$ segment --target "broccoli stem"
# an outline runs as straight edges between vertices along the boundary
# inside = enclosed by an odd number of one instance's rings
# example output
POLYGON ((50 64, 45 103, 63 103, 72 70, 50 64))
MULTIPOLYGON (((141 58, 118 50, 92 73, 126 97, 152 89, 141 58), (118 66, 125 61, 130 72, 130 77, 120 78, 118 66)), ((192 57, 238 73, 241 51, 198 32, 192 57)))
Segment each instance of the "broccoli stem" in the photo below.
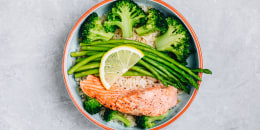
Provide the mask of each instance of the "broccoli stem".
POLYGON ((128 14, 126 15, 124 15, 122 16, 126 16, 122 18, 122 26, 124 26, 120 29, 122 29, 122 33, 124 38, 129 38, 133 36, 133 24, 131 18, 127 16, 131 16, 128 14))
POLYGON ((93 70, 89 70, 82 72, 80 72, 75 74, 75 78, 79 78, 82 77, 93 74, 99 73, 99 69, 91 69, 93 70))
POLYGON ((156 121, 157 120, 161 120, 168 116, 169 115, 169 111, 168 110, 165 114, 158 116, 149 117, 149 121, 152 122, 156 121))
POLYGON ((102 57, 104 55, 104 51, 103 53, 99 53, 95 55, 88 57, 85 59, 81 61, 75 65, 71 67, 68 71, 69 76, 70 75, 74 73, 77 69, 91 61, 92 61, 97 58, 102 57))
POLYGON ((118 120, 122 122, 128 127, 132 126, 131 125, 131 122, 123 116, 118 114, 114 114, 113 116, 113 120, 114 119, 118 120))
POLYGON ((137 126, 141 127, 142 128, 150 128, 154 126, 155 125, 154 121, 158 120, 162 120, 168 116, 169 115, 169 111, 168 110, 165 114, 158 116, 143 116, 145 115, 141 116, 137 116, 136 118, 136 122, 137 126))
MULTIPOLYGON (((175 37, 171 36, 172 34, 172 32, 171 31, 167 31, 166 33, 156 38, 155 43, 156 41, 156 48, 160 50, 160 51, 162 50, 166 50, 168 49, 164 47, 167 47, 168 44, 175 40, 175 37)), ((171 25, 168 30, 171 30, 169 29, 173 30, 171 27, 171 25)))
POLYGON ((94 62, 90 63, 79 68, 74 72, 78 72, 91 69, 98 68, 99 68, 100 64, 100 62, 94 62))
POLYGON ((97 31, 92 31, 89 33, 97 34, 97 37, 93 38, 96 40, 100 40, 107 41, 111 39, 114 35, 113 33, 106 33, 105 30, 101 30, 97 31))
POLYGON ((147 25, 144 25, 140 27, 135 30, 138 35, 142 36, 150 34, 149 32, 154 32, 152 27, 152 29, 148 29, 146 26, 147 25))

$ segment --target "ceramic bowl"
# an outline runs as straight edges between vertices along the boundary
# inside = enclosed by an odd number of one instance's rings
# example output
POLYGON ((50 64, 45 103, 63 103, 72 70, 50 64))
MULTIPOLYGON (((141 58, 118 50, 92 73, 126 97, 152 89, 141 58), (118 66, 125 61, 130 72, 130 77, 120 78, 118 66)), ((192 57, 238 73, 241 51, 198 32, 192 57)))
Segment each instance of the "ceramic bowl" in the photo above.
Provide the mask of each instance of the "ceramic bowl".
MULTIPOLYGON (((76 24, 75 24, 68 37, 65 48, 63 58, 63 73, 66 86, 68 92, 73 102, 80 112, 87 118, 97 125, 105 129, 115 129, 119 130, 123 129, 132 130, 140 128, 127 128, 117 123, 113 122, 107 122, 102 119, 99 114, 91 115, 86 112, 83 107, 83 104, 79 95, 76 89, 77 85, 73 75, 68 75, 67 72, 69 68, 73 65, 73 61, 76 59, 72 57, 71 58, 70 53, 79 49, 79 40, 78 42, 79 35, 79 31, 82 23, 92 12, 96 12, 100 16, 106 13, 111 6, 114 0, 105 0, 88 10, 84 15, 80 17, 76 24)), ((188 64, 188 67, 197 68, 203 68, 201 49, 199 43, 195 34, 189 23, 187 21, 178 11, 166 3, 160 0, 134 0, 137 4, 152 7, 161 11, 167 16, 174 16, 180 19, 189 31, 192 37, 191 45, 193 54, 189 56, 187 60, 188 64)), ((160 129, 168 125, 173 122, 183 114, 188 108, 194 99, 197 93, 197 91, 194 87, 190 87, 190 94, 183 94, 179 96, 180 103, 176 104, 178 105, 173 108, 173 110, 168 117, 162 120, 157 122, 155 127, 150 129, 160 129)), ((199 73, 199 76, 202 77, 202 73, 199 73)))

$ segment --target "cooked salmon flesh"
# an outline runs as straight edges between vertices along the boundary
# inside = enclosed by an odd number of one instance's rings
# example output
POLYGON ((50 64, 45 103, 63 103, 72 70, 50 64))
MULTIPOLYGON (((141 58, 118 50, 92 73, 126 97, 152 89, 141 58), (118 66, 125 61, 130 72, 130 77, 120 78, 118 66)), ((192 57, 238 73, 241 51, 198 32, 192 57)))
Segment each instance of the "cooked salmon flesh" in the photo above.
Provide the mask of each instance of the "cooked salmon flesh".
POLYGON ((166 87, 162 85, 156 85, 152 87, 150 87, 139 89, 141 88, 134 90, 127 90, 123 88, 114 85, 108 90, 105 89, 102 84, 98 78, 92 75, 89 75, 86 80, 80 81, 80 85, 83 92, 92 98, 96 98, 102 105, 113 110, 117 110, 121 112, 130 114, 138 116, 142 115, 153 116, 158 116, 163 114, 167 112, 170 108, 174 107, 177 103, 177 89, 173 87, 166 87))

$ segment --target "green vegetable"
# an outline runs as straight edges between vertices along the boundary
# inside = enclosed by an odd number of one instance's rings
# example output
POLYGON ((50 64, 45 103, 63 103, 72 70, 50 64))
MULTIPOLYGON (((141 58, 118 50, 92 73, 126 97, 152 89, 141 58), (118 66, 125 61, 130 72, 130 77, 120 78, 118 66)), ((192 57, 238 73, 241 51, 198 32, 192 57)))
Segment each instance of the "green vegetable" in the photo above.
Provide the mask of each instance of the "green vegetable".
POLYGON ((137 116, 136 118, 136 122, 137 126, 139 126, 141 128, 151 128, 156 125, 155 124, 154 122, 158 120, 162 120, 163 119, 169 115, 169 110, 168 112, 160 116, 137 116))
MULTIPOLYGON (((175 60, 161 52, 151 49, 143 48, 142 46, 142 50, 144 50, 152 53, 156 55, 156 58, 159 62, 159 60, 163 62, 161 63, 165 63, 170 62, 169 66, 173 68, 177 68, 182 69, 185 74, 185 72, 187 73, 194 77, 196 79, 200 81, 201 81, 201 78, 190 70, 190 68, 188 68, 175 60)), ((148 54, 150 53, 148 53, 144 52, 146 56, 153 56, 148 54)))
MULTIPOLYGON (((122 75, 125 76, 146 76, 148 75, 135 71, 130 71, 130 70, 126 72, 122 75)), ((99 73, 96 73, 95 76, 99 76, 99 73)))
POLYGON ((93 98, 91 98, 88 96, 87 95, 87 99, 84 103, 84 108, 87 112, 91 114, 95 114, 101 111, 102 106, 103 105, 99 103, 97 99, 93 98))
MULTIPOLYGON (((99 69, 89 69, 91 70, 82 71, 84 72, 75 73, 75 78, 78 78, 93 74, 96 76, 99 76, 99 69)), ((127 71, 127 72, 122 75, 125 76, 149 76, 151 75, 147 75, 136 71, 127 71)))
POLYGON ((153 67, 149 64, 145 62, 141 59, 141 60, 138 61, 138 63, 145 67, 150 71, 154 74, 152 75, 155 75, 157 79, 161 81, 165 86, 168 86, 168 84, 164 78, 160 76, 158 72, 156 71, 154 67, 153 67))
MULTIPOLYGON (((180 73, 185 74, 185 72, 189 74, 195 78, 196 79, 201 81, 201 78, 193 72, 190 69, 178 62, 167 55, 154 49, 150 47, 146 47, 141 45, 137 45, 135 40, 134 44, 120 44, 122 45, 126 45, 134 47, 141 50, 146 54, 144 55, 148 55, 150 56, 148 52, 153 53, 151 54, 156 55, 156 58, 154 59, 158 59, 163 62, 161 63, 170 62, 170 66, 171 66, 176 69, 179 70, 180 73), (183 70, 183 72, 180 71, 183 70)), ((118 46, 121 41, 117 42, 116 41, 115 39, 114 42, 114 43, 118 44, 114 46, 114 47, 118 46)), ((104 50, 108 50, 112 48, 110 47, 103 47, 104 50)), ((139 44, 145 44, 140 42, 139 42, 139 44)), ((111 44, 113 44, 112 42, 111 44)))
POLYGON ((85 51, 103 51, 109 48, 112 48, 112 45, 111 47, 105 46, 101 46, 95 45, 97 46, 83 46, 81 49, 85 51))
POLYGON ((147 76, 145 74, 135 71, 128 71, 124 73, 123 76, 147 76))
POLYGON ((168 17, 167 19, 168 27, 169 27, 167 32, 166 33, 162 35, 157 37, 155 41, 156 47, 157 50, 162 51, 166 51, 171 52, 175 54, 178 61, 183 62, 186 60, 190 52, 189 49, 189 39, 190 37, 188 31, 182 23, 176 18, 172 17, 168 17))
MULTIPOLYGON (((201 81, 201 78, 193 72, 188 68, 180 63, 173 59, 169 56, 155 49, 150 46, 143 43, 137 41, 131 40, 119 39, 121 40, 113 40, 101 42, 94 42, 93 46, 94 45, 97 44, 101 45, 102 44, 107 44, 114 45, 113 47, 115 47, 121 45, 126 45, 134 47, 141 50, 146 54, 144 55, 149 55, 151 53, 162 60, 163 61, 171 62, 171 64, 184 71, 185 72, 186 72, 192 76, 196 79, 201 81), (147 53, 148 52, 150 53, 147 53)), ((105 50, 103 51, 106 51, 112 48, 112 45, 111 47, 103 47, 101 48, 105 50)), ((99 50, 98 47, 97 50, 99 50)))
POLYGON ((111 44, 115 45, 119 45, 132 44, 145 47, 149 48, 153 48, 149 45, 145 44, 144 43, 133 40, 123 39, 117 39, 113 40, 114 39, 107 41, 99 41, 91 42, 90 45, 107 45, 107 44, 111 45, 111 44))
POLYGON ((136 29, 137 34, 141 36, 149 34, 154 32, 157 31, 161 32, 162 34, 166 32, 168 30, 168 26, 165 16, 160 11, 153 8, 152 8, 148 10, 148 14, 146 18, 147 21, 146 24, 136 29))
POLYGON ((89 56, 96 54, 98 52, 92 51, 80 51, 76 52, 71 52, 71 57, 75 57, 86 56, 88 55, 89 56))
MULTIPOLYGON (((144 68, 135 65, 135 66, 132 67, 131 70, 134 70, 138 72, 143 74, 143 75, 152 77, 158 79, 157 77, 148 71, 143 69, 144 68)), ((183 89, 186 93, 189 93, 185 85, 184 87, 182 84, 179 84, 179 85, 168 80, 167 83, 179 89, 183 89)), ((157 71, 158 73, 158 70, 154 70, 157 71)), ((175 78, 174 80, 176 80, 175 78)))
MULTIPOLYGON (((144 55, 152 59, 162 63, 166 65, 172 69, 177 72, 181 75, 186 79, 187 79, 187 81, 191 84, 197 89, 198 89, 198 85, 195 80, 182 70, 173 64, 158 57, 152 55, 146 54, 144 55)), ((186 72, 188 71, 192 71, 188 68, 185 68, 186 72)), ((189 73, 193 73, 194 74, 193 72, 189 72, 189 73)), ((181 65, 180 63, 179 67, 181 65)), ((201 80, 200 77, 199 79, 201 80)))
POLYGON ((99 53, 95 55, 88 57, 85 59, 81 61, 75 65, 71 67, 68 71, 68 74, 71 75, 72 74, 78 69, 82 66, 95 59, 103 56, 104 55, 104 51, 103 53, 99 53))
POLYGON ((76 63, 77 61, 77 63, 82 61, 83 60, 87 58, 77 58, 76 63))
POLYGON ((80 51, 78 52, 72 52, 70 53, 71 57, 75 57, 84 56, 88 54, 88 52, 86 51, 80 51))
POLYGON ((91 69, 98 68, 99 68, 100 64, 100 62, 91 62, 93 63, 88 63, 88 64, 81 67, 76 70, 75 72, 78 72, 91 69))
POLYGON ((174 76, 165 68, 161 66, 161 64, 157 62, 146 57, 143 57, 143 59, 147 62, 160 70, 164 73, 167 74, 167 78, 168 76, 172 78, 172 77, 176 77, 174 76))
POLYGON ((148 76, 153 77, 159 80, 166 86, 169 84, 179 89, 183 90, 187 93, 189 93, 187 85, 191 85, 198 89, 198 84, 196 80, 201 80, 201 78, 195 73, 200 72, 209 73, 212 71, 205 69, 191 69, 178 62, 167 55, 155 49, 150 46, 143 43, 131 40, 119 39, 121 40, 112 40, 100 42, 101 41, 92 42, 87 45, 81 46, 86 49, 90 49, 93 54, 96 53, 95 55, 85 58, 79 62, 79 63, 72 67, 69 71, 76 72, 78 68, 82 72, 75 74, 75 77, 80 77, 92 74, 98 75, 98 69, 94 69, 90 68, 91 69, 81 67, 91 61, 100 61, 102 56, 105 52, 101 52, 100 50, 107 51, 113 48, 121 45, 125 45, 129 46, 134 47, 142 51, 145 55, 142 60, 141 60, 126 73, 125 76, 141 76, 145 75, 148 76), (96 55, 100 55, 97 58, 96 55), (88 71, 82 71, 86 69, 88 71), (89 58, 91 58, 90 60, 89 62, 89 58))
MULTIPOLYGON (((87 58, 88 57, 83 57, 85 58, 77 58, 76 62, 77 60, 77 63, 87 58)), ((91 61, 100 61, 101 60, 101 56, 100 58, 97 58, 91 61)), ((93 54, 89 56, 95 55, 93 54)), ((96 52, 95 54, 97 54, 96 52)))
POLYGON ((195 72, 199 72, 197 73, 201 72, 207 74, 212 74, 211 70, 207 69, 201 69, 197 68, 199 69, 193 69, 190 71, 195 72))
POLYGON ((134 66, 130 69, 146 75, 151 77, 156 78, 156 76, 155 76, 151 73, 150 72, 145 70, 142 68, 138 66, 134 66))
MULTIPOLYGON (((201 78, 193 72, 191 70, 180 63, 179 63, 167 55, 154 49, 155 48, 148 47, 143 43, 135 41, 131 42, 131 40, 111 40, 114 42, 107 41, 103 42, 95 42, 96 45, 98 43, 99 45, 100 46, 104 44, 114 45, 115 46, 107 47, 103 47, 104 51, 107 51, 112 48, 121 45, 126 45, 134 47, 143 51, 145 55, 149 58, 157 61, 168 66, 175 71, 176 71, 180 74, 185 78, 186 78, 188 82, 196 88, 198 88, 198 85, 196 81, 192 78, 193 77, 198 80, 201 80, 201 78), (124 42, 128 44, 124 44, 121 42, 124 42), (189 75, 193 76, 191 78, 189 75)), ((166 85, 165 80, 161 78, 159 78, 159 80, 163 82, 163 80, 165 85, 166 85)), ((158 76, 156 76, 157 78, 158 79, 158 76)))
POLYGON ((122 122, 128 127, 132 126, 131 125, 131 122, 126 118, 124 116, 120 115, 118 111, 115 111, 107 108, 105 111, 104 116, 104 120, 108 122, 109 121, 113 120, 117 120, 122 122))
POLYGON ((99 73, 99 69, 92 69, 90 70, 89 70, 81 72, 75 73, 75 78, 78 78, 89 75, 99 73))
POLYGON ((113 4, 111 9, 108 14, 107 19, 108 20, 104 22, 104 26, 105 26, 107 32, 113 32, 115 31, 117 27, 121 28, 123 35, 124 38, 128 38, 133 36, 133 27, 134 27, 138 24, 143 24, 145 21, 145 14, 143 10, 135 3, 131 0, 121 0, 117 1, 113 4))
POLYGON ((110 40, 114 35, 114 33, 108 32, 105 31, 105 29, 102 24, 101 20, 98 16, 97 13, 92 13, 92 14, 88 16, 88 17, 83 24, 81 30, 82 40, 84 43, 88 43, 94 41, 100 40, 105 41, 110 40))

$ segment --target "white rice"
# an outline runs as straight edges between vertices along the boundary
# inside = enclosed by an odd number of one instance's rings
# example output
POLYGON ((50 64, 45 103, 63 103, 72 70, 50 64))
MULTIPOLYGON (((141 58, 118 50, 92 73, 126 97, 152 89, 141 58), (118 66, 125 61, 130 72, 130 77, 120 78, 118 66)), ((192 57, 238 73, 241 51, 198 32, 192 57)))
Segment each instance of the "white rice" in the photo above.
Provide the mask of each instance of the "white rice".
POLYGON ((156 84, 159 84, 157 79, 147 76, 123 76, 125 77, 120 77, 116 83, 114 85, 121 87, 128 90, 134 90, 140 88, 152 87, 156 84))

